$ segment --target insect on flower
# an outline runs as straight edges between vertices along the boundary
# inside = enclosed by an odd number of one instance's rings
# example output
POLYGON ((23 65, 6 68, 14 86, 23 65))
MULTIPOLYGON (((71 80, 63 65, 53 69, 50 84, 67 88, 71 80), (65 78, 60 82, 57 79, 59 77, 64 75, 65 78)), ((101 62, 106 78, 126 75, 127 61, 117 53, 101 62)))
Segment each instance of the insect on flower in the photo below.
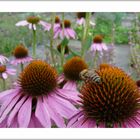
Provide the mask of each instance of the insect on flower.
POLYGON ((85 69, 81 72, 80 73, 80 77, 83 81, 88 82, 92 82, 101 83, 101 79, 99 75, 98 74, 95 69, 85 69))

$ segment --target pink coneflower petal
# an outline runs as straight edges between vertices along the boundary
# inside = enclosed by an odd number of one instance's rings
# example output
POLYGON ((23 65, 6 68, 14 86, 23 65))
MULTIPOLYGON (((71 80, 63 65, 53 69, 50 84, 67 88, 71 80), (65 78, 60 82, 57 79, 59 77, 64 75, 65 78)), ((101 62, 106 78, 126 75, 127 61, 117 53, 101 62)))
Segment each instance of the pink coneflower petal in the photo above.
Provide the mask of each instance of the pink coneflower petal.
POLYGON ((29 23, 25 20, 23 20, 18 22, 17 21, 16 26, 27 26, 29 23))
POLYGON ((15 117, 14 118, 10 126, 10 127, 15 128, 19 127, 18 126, 17 120, 17 116, 15 117))
POLYGON ((7 62, 10 60, 6 57, 2 55, 0 55, 0 62, 2 65, 7 62))
POLYGON ((100 52, 101 50, 102 52, 102 44, 96 44, 96 50, 100 52))
POLYGON ((50 117, 49 113, 44 104, 42 98, 39 98, 37 102, 37 107, 35 113, 35 115, 43 126, 46 127, 51 127, 51 124, 50 117), (41 114, 43 115, 40 115, 41 114))
POLYGON ((14 75, 16 74, 16 70, 14 69, 7 69, 7 74, 14 75))
POLYGON ((57 31, 61 30, 60 24, 54 24, 54 33, 59 32, 57 31))
POLYGON ((0 128, 6 128, 7 126, 7 120, 6 118, 4 121, 3 120, 1 124, 0 122, 0 128))
POLYGON ((63 39, 65 35, 65 34, 64 35, 65 32, 65 30, 63 34, 63 32, 62 29, 59 34, 60 38, 63 39))
POLYGON ((31 57, 27 56, 28 57, 16 59, 11 61, 11 64, 16 66, 17 65, 22 63, 22 64, 31 62, 33 59, 31 57))
POLYGON ((78 121, 78 119, 82 114, 82 113, 79 109, 76 114, 71 117, 69 122, 67 126, 67 127, 71 127, 74 123, 78 121))
POLYGON ((70 101, 75 103, 78 104, 78 102, 80 99, 78 95, 79 95, 79 92, 77 91, 69 90, 69 91, 65 89, 60 89, 62 90, 56 90, 59 92, 57 94, 62 97, 66 99, 70 100, 70 101))
POLYGON ((85 19, 84 18, 80 18, 79 20, 78 18, 76 23, 79 25, 85 25, 85 19))
POLYGON ((62 99, 64 98, 60 98, 60 97, 56 95, 51 95, 53 96, 49 96, 48 100, 49 106, 51 105, 53 109, 54 109, 58 112, 64 117, 66 118, 70 118, 72 114, 73 111, 73 114, 76 110, 76 108, 69 103, 71 102, 67 102, 69 101, 62 99))
POLYGON ((74 39, 75 39, 76 34, 74 30, 70 28, 68 28, 66 29, 69 36, 70 37, 74 39))
POLYGON ((92 44, 90 50, 92 51, 96 51, 96 48, 94 44, 92 44))
POLYGON ((65 85, 64 84, 63 89, 67 89, 70 90, 75 89, 76 91, 77 87, 76 82, 74 81, 67 81, 65 85))
POLYGON ((83 115, 82 116, 81 115, 79 119, 78 117, 78 121, 74 123, 72 127, 74 128, 78 128, 76 127, 81 128, 84 126, 82 126, 85 121, 85 119, 83 115))
POLYGON ((2 105, 0 111, 0 117, 4 111, 10 103, 18 93, 19 92, 15 92, 17 91, 15 90, 14 94, 12 90, 7 90, 9 91, 2 92, 0 95, 0 99, 2 103, 2 105))
POLYGON ((51 28, 51 24, 48 23, 44 21, 40 21, 39 24, 43 26, 45 31, 47 30, 48 32, 51 28))
POLYGON ((105 51, 109 49, 107 47, 103 42, 102 45, 103 50, 105 50, 105 51))
POLYGON ((3 72, 2 75, 3 80, 4 79, 7 79, 8 77, 7 73, 3 72))
POLYGON ((31 29, 36 30, 36 25, 34 24, 29 24, 29 26, 28 26, 30 30, 33 30, 31 29))
POLYGON ((65 123, 64 120, 60 115, 60 114, 55 111, 52 107, 47 104, 47 100, 44 99, 45 102, 46 100, 46 107, 48 111, 49 112, 52 119, 56 124, 57 126, 62 128, 65 127, 65 123))
POLYGON ((28 127, 31 128, 43 128, 43 127, 36 117, 35 116, 34 112, 31 117, 31 119, 28 127))
POLYGON ((14 106, 19 99, 20 97, 20 95, 17 95, 10 103, 8 106, 9 107, 5 109, 2 114, 0 118, 0 123, 4 120, 14 106))
POLYGON ((21 107, 18 113, 18 119, 19 127, 28 127, 30 121, 32 108, 32 99, 30 96, 21 107), (28 106, 28 110, 27 108, 28 106))
MULTIPOLYGON (((62 37, 63 39, 65 35, 66 38, 69 39, 70 37, 68 31, 67 30, 69 29, 64 29, 64 35, 62 37)), ((63 33, 63 31, 61 32, 63 33)))
POLYGON ((27 96, 24 96, 16 105, 12 111, 9 115, 8 120, 7 118, 7 123, 8 127, 10 127, 14 119, 15 116, 16 118, 16 115, 18 112, 20 108, 23 104, 24 102, 27 98, 27 96))
POLYGON ((61 31, 61 29, 58 29, 54 34, 54 39, 56 39, 59 35, 59 34, 61 31))

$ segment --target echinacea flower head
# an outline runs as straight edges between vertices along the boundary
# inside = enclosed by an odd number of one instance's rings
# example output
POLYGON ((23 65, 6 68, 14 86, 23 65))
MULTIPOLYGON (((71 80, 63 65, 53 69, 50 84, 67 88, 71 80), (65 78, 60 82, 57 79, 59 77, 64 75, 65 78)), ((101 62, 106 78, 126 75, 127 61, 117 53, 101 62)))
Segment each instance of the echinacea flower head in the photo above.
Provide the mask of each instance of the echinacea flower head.
POLYGON ((58 38, 56 37, 61 37, 59 38, 64 39, 66 37, 68 39, 72 39, 70 38, 75 39, 76 35, 75 31, 71 28, 71 24, 70 20, 64 20, 64 32, 63 30, 62 23, 57 23, 54 27, 54 39, 58 38))
POLYGON ((81 110, 76 113, 70 120, 68 124, 68 127, 124 127, 122 128, 129 127, 140 127, 140 107, 139 109, 140 103, 140 93, 136 84, 124 71, 117 67, 114 67, 110 65, 106 67, 104 66, 98 69, 97 73, 101 79, 101 83, 100 84, 95 81, 91 81, 87 82, 84 83, 81 89, 81 96, 80 94, 81 102, 81 110))
POLYGON ((9 61, 8 58, 2 55, 0 55, 0 64, 2 64, 2 65, 9 61))
POLYGON ((26 20, 18 21, 20 22, 16 23, 16 26, 28 26, 30 30, 31 29, 36 30, 36 25, 39 24, 43 26, 44 30, 45 30, 49 31, 51 27, 51 24, 48 23, 44 21, 40 20, 40 18, 36 16, 29 16, 29 18, 28 16, 26 20))
POLYGON ((66 79, 76 81, 80 80, 80 79, 79 75, 81 71, 88 68, 88 67, 85 61, 81 58, 77 56, 76 56, 74 57, 73 57, 66 62, 63 67, 63 71, 66 78, 66 79))
POLYGON ((55 18, 55 24, 59 24, 60 23, 60 19, 57 15, 55 18))
POLYGON ((79 80, 81 80, 79 75, 81 71, 88 68, 88 67, 85 61, 81 58, 77 56, 73 57, 66 62, 63 67, 63 74, 61 74, 58 78, 59 86, 63 89, 67 89, 71 91, 74 91, 68 95, 66 96, 70 96, 71 94, 71 99, 70 97, 71 102, 72 102, 76 105, 78 104, 79 98, 79 94, 80 94, 78 90, 78 86, 77 84, 79 80))
MULTIPOLYGON (((67 54, 69 54, 69 47, 66 45, 64 48, 64 52, 65 56, 67 54)), ((61 54, 62 46, 60 43, 57 47, 57 49, 61 54)))
POLYGON ((8 77, 8 75, 15 75, 16 74, 16 70, 11 68, 7 68, 6 65, 0 65, 0 78, 5 79, 9 78, 8 77))
POLYGON ((18 44, 14 50, 13 49, 13 54, 15 58, 15 60, 13 60, 12 59, 11 64, 15 65, 27 63, 33 60, 29 55, 28 57, 28 50, 23 44, 19 44, 19 46, 18 44))
POLYGON ((75 22, 79 25, 85 25, 86 12, 78 12, 77 15, 77 22, 75 22))
POLYGON ((70 90, 59 89, 57 86, 57 74, 56 70, 44 61, 40 60, 35 60, 30 63, 30 64, 26 66, 20 75, 17 83, 14 89, 6 90, 8 91, 1 92, 0 97, 1 106, 0 115, 0 126, 1 126, 5 127, 50 127, 55 124, 58 127, 65 127, 65 122, 64 118, 68 119, 77 109, 69 102, 67 96, 66 98, 65 94, 70 94, 70 90), (6 124, 3 126, 3 122, 4 123, 6 124))
POLYGON ((93 45, 92 43, 90 50, 93 52, 97 52, 95 51, 102 52, 104 49, 106 52, 107 48, 107 47, 105 43, 103 43, 103 37, 100 35, 96 35, 93 39, 93 45))

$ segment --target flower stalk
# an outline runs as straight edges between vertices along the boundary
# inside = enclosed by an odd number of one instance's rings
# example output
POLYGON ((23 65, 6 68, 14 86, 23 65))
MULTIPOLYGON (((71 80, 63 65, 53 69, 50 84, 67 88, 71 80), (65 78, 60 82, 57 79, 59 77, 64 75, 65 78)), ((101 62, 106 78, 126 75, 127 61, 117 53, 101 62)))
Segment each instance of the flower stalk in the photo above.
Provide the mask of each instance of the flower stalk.
POLYGON ((2 89, 5 90, 6 88, 6 82, 4 78, 2 78, 3 85, 2 89))
POLYGON ((32 25, 33 37, 33 58, 36 59, 36 45, 37 47, 36 40, 36 31, 33 27, 33 23, 32 25))
POLYGON ((86 13, 86 18, 85 27, 83 31, 83 35, 81 43, 81 57, 84 58, 85 56, 85 48, 86 40, 88 36, 88 34, 90 23, 91 13, 89 12, 86 13))
POLYGON ((24 64, 22 62, 20 65, 21 69, 21 73, 22 72, 24 68, 24 64))
MULTIPOLYGON (((63 47, 65 47, 63 43, 61 45, 61 66, 63 66, 64 62, 64 56, 65 48, 63 47)), ((62 14, 62 31, 64 35, 64 27, 65 29, 64 24, 64 11, 62 14)), ((65 39, 65 38, 64 37, 64 39, 65 39)))
POLYGON ((53 27, 54 29, 55 16, 57 14, 53 13, 52 12, 51 19, 51 23, 52 27, 50 31, 50 49, 52 62, 54 67, 56 66, 55 58, 54 57, 53 46, 53 42, 54 38, 53 40, 54 32, 53 27))

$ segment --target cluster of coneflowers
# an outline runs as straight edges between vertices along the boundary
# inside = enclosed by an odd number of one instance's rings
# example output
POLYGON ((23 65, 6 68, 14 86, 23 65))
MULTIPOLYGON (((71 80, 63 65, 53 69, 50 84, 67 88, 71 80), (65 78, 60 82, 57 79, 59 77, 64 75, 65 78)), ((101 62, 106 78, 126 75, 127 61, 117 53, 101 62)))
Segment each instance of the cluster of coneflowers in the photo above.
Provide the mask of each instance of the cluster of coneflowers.
MULTIPOLYGON (((134 80, 122 70, 114 65, 103 63, 99 65, 98 61, 104 54, 104 50, 107 54, 108 48, 104 42, 103 44, 103 38, 99 35, 95 36, 89 50, 93 55, 93 63, 95 63, 94 68, 102 81, 98 83, 92 79, 84 81, 81 79, 80 74, 83 70, 87 69, 91 66, 88 65, 83 57, 85 52, 81 51, 81 56, 73 56, 66 61, 64 55, 69 53, 69 49, 68 44, 63 43, 65 40, 76 39, 76 32, 72 29, 70 20, 65 20, 63 15, 61 21, 59 17, 55 17, 51 24, 41 20, 38 17, 32 16, 23 21, 18 22, 15 26, 28 26, 33 32, 33 55, 29 57, 28 49, 22 44, 17 45, 13 51, 14 59, 8 64, 15 65, 19 65, 21 69, 17 79, 9 90, 4 89, 4 91, 0 93, 0 128, 17 128, 21 127, 28 128, 49 128, 53 127, 64 128, 80 128, 123 127, 123 128, 130 127, 140 127, 140 92, 134 80), (36 56, 36 29, 38 24, 42 25, 45 30, 51 30, 52 37, 50 43, 50 51, 52 51, 52 43, 53 39, 59 38, 63 41, 56 47, 60 53, 61 59, 60 67, 63 69, 59 74, 55 62, 53 65, 44 60, 38 59, 36 56)), ((8 74, 16 74, 15 71, 9 71, 5 64, 9 60, 4 56, 0 55, 0 78, 4 80, 7 78, 8 74)), ((82 13, 80 17, 78 13, 77 23, 81 26, 89 26, 90 20, 89 21, 90 13, 82 13)), ((84 45, 86 41, 82 40, 82 45, 84 45)), ((87 33, 83 37, 84 40, 87 36, 87 33)), ((52 53, 52 60, 53 58, 53 51, 52 53)))

